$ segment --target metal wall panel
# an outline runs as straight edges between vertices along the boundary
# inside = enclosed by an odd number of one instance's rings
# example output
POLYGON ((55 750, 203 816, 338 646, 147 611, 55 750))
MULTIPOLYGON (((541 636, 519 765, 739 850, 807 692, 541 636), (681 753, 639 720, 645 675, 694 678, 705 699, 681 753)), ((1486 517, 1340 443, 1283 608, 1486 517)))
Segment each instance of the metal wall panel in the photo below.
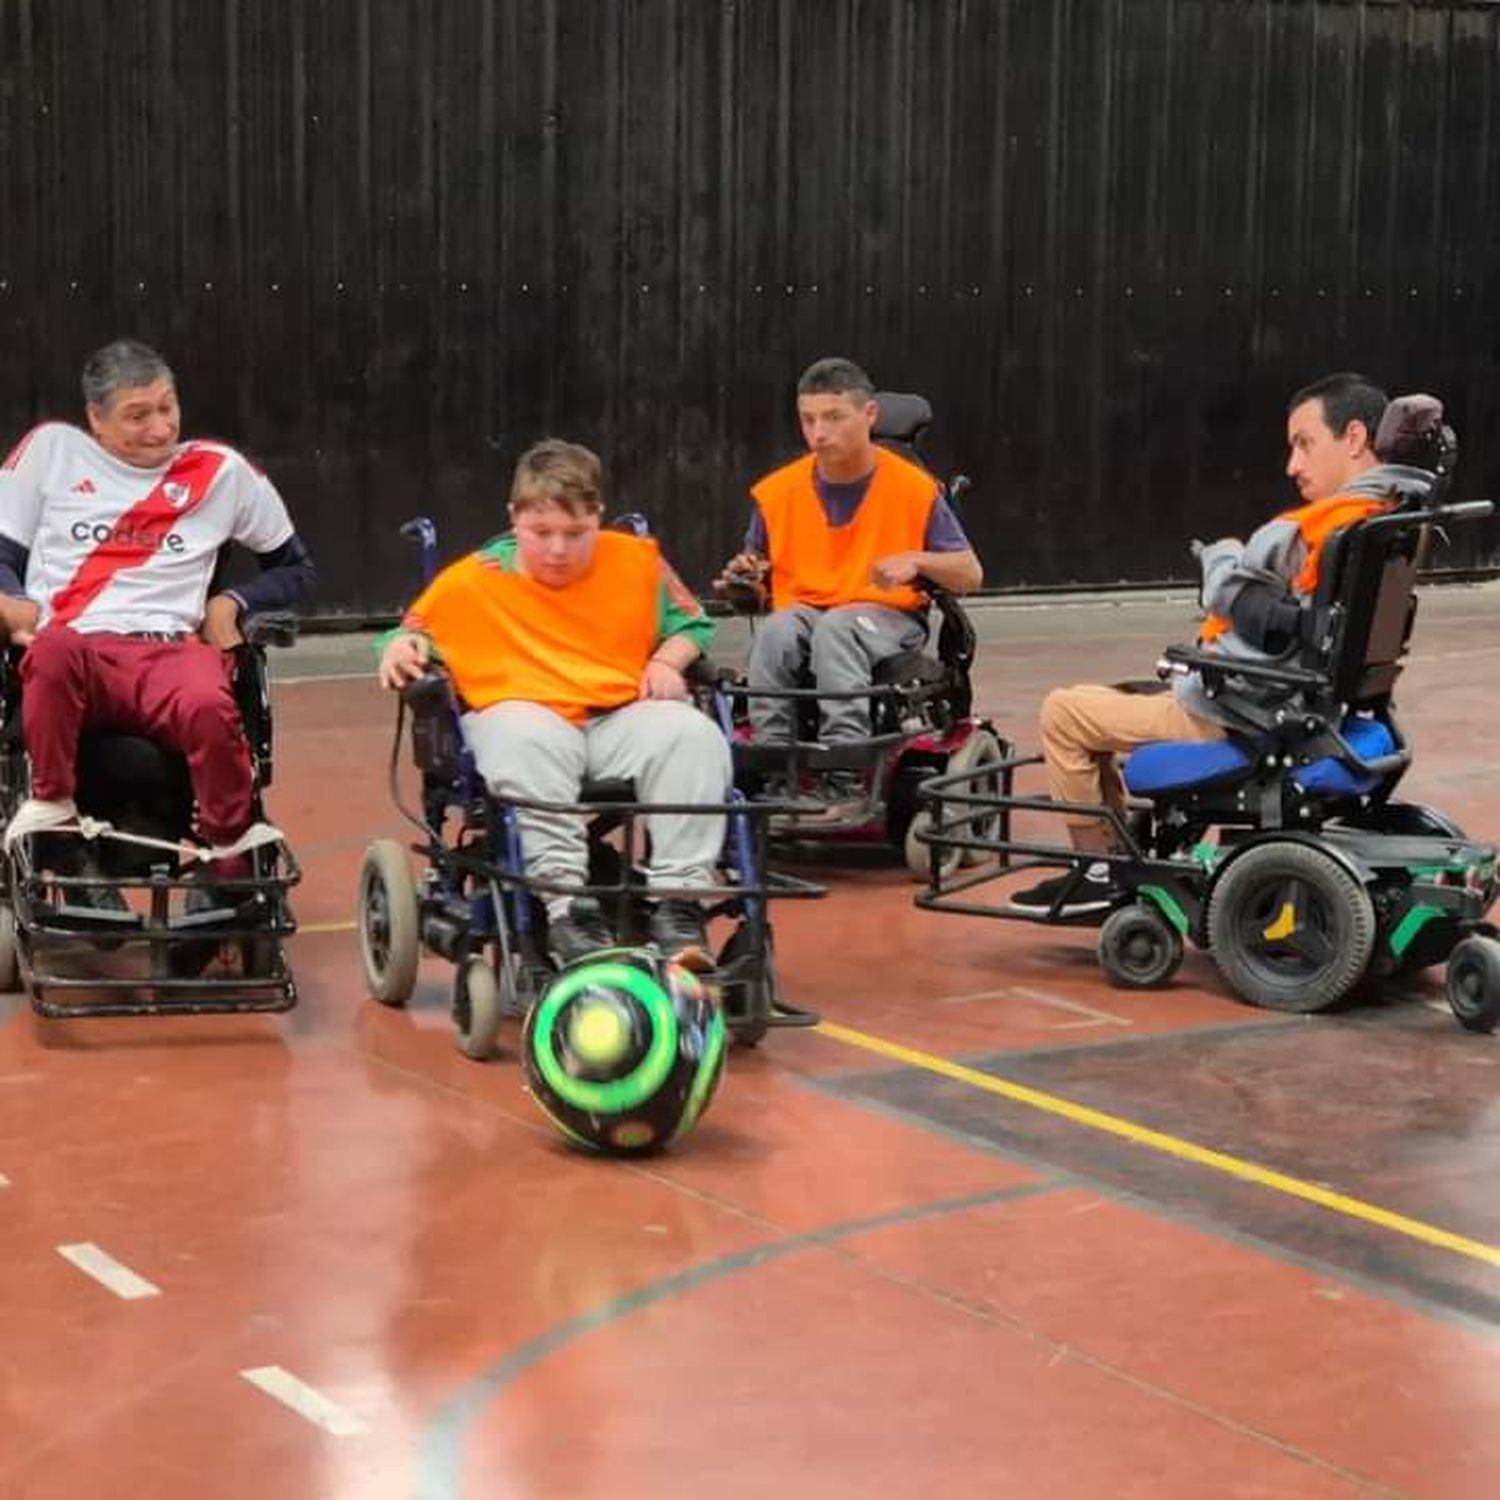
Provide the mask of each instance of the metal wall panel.
MULTIPOLYGON (((742 529, 747 479, 797 448, 791 389, 797 370, 822 353, 851 354, 885 385, 927 392, 940 414, 930 453, 977 480, 966 517, 996 586, 1166 577, 1186 572, 1185 537, 1243 530, 1283 500, 1282 403, 1296 384, 1340 366, 1444 395, 1463 435, 1462 493, 1500 492, 1500 5, 1344 0, 155 0, 0 0, 0 426, 77 409, 76 371, 89 349, 124 331, 158 343, 177 366, 192 429, 231 437, 271 470, 319 557, 328 611, 381 611, 410 592, 410 561, 394 530, 412 512, 435 513, 452 552, 498 527, 509 466, 529 439, 556 430, 602 449, 621 505, 649 511, 688 576, 704 583, 742 529)), ((1488 555, 1493 528, 1466 555, 1488 555)))

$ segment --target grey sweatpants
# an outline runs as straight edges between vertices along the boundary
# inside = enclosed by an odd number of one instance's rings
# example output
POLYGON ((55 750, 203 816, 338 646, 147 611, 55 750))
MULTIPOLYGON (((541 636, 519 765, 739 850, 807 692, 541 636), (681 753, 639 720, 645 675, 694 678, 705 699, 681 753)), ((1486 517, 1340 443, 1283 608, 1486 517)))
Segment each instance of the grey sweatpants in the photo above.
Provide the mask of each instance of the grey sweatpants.
MULTIPOLYGON (((726 804, 732 777, 729 749, 720 728, 690 704, 676 701, 644 699, 595 718, 580 729, 547 707, 527 702, 506 702, 463 717, 462 727, 480 773, 492 795, 576 803, 583 779, 634 779, 638 801, 705 805, 726 804)), ((651 844, 648 885, 694 885, 712 883, 724 833, 722 816, 662 814, 647 818, 651 844)), ((587 880, 587 842, 583 820, 572 815, 519 810, 525 870, 532 877, 582 885, 587 880)))
MULTIPOLYGON (((750 721, 756 740, 783 741, 794 739, 796 701, 756 698, 756 687, 803 687, 803 675, 810 669, 815 687, 826 692, 857 691, 870 686, 875 665, 889 656, 919 647, 927 635, 922 619, 878 604, 856 603, 825 610, 808 605, 793 605, 759 621, 748 667, 750 721)), ((827 700, 821 704, 822 741, 829 744, 865 738, 870 734, 868 699, 827 700)))

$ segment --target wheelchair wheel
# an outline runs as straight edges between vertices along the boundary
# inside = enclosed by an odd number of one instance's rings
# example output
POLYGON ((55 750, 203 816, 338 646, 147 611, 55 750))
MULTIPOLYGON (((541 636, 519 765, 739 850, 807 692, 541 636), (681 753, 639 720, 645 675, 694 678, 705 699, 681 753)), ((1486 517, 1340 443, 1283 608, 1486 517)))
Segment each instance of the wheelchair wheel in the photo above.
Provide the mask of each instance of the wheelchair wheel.
POLYGON ((380 1003, 394 1007, 404 1006, 414 988, 420 951, 420 915, 418 899, 405 849, 394 839, 380 839, 369 845, 360 871, 357 914, 359 942, 367 990, 380 1003))
MULTIPOLYGON (((976 793, 988 796, 999 796, 1004 790, 1002 773, 979 774, 987 767, 996 766, 1005 758, 1005 750, 996 734, 987 728, 976 728, 962 745, 949 756, 945 774, 972 773, 970 789, 976 793)), ((974 820, 969 826, 975 839, 993 840, 999 837, 1002 829, 1002 813, 996 810, 985 816, 974 820)), ((966 849, 959 852, 960 864, 972 866, 983 863, 995 857, 988 850, 966 849)))
POLYGON ((452 1010, 458 1048, 469 1059, 486 1062, 492 1055, 503 1017, 500 988, 493 969, 483 954, 466 956, 457 965, 454 978, 452 1010))
POLYGON ((1100 932, 1097 948, 1100 965, 1110 982, 1120 988, 1143 989, 1164 986, 1176 972, 1182 962, 1184 947, 1181 935, 1156 908, 1140 901, 1117 909, 1107 918, 1100 932))
POLYGON ((1445 986, 1447 999, 1454 1016, 1465 1029, 1480 1033, 1492 1033, 1500 1023, 1500 942, 1490 936, 1472 935, 1457 943, 1448 961, 1445 986))
POLYGON ((19 989, 19 969, 15 915, 8 902, 0 903, 0 993, 10 993, 19 989))
MULTIPOLYGON (((770 1016, 779 999, 779 983, 769 939, 761 977, 756 980, 724 983, 722 990, 722 1002, 726 1026, 736 1044, 746 1047, 758 1046, 769 1028, 770 1016)), ((740 924, 730 936, 718 958, 719 968, 727 968, 747 957, 751 951, 748 925, 740 924)))
POLYGON ((936 856, 939 872, 946 879, 958 871, 962 862, 964 850, 945 848, 936 850, 921 840, 920 835, 930 833, 933 827, 931 810, 924 808, 913 816, 908 826, 904 843, 904 856, 909 871, 916 880, 926 881, 931 877, 933 857, 936 856))
POLYGON ((1211 890, 1207 922, 1208 945, 1219 969, 1236 993, 1252 1004, 1284 1012, 1311 1013, 1329 1009, 1345 997, 1368 968, 1374 945, 1377 922, 1370 897, 1361 882, 1330 854, 1306 844, 1282 840, 1255 846, 1231 861, 1211 890))

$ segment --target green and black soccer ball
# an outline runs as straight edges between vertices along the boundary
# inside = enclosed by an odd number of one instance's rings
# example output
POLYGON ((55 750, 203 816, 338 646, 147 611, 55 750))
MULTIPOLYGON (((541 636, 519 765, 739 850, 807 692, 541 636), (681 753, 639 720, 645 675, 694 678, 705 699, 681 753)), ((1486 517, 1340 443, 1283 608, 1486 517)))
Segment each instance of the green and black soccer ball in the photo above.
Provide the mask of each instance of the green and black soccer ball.
POLYGON ((695 973, 648 950, 621 949, 582 960, 563 970, 548 986, 529 1013, 523 1036, 522 1059, 529 1090, 551 1122, 576 1145, 616 1155, 645 1155, 684 1138, 703 1114, 718 1087, 727 1047, 726 1029, 716 993, 695 973))

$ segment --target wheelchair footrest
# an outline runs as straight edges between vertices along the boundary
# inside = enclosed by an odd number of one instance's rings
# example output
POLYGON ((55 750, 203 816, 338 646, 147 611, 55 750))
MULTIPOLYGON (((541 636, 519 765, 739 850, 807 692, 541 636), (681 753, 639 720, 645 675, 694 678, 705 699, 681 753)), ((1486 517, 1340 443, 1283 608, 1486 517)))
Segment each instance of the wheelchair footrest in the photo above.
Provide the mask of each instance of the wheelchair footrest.
POLYGON ((57 930, 106 932, 112 935, 141 929, 144 925, 141 914, 132 910, 117 910, 88 905, 64 904, 39 909, 37 926, 57 930))

